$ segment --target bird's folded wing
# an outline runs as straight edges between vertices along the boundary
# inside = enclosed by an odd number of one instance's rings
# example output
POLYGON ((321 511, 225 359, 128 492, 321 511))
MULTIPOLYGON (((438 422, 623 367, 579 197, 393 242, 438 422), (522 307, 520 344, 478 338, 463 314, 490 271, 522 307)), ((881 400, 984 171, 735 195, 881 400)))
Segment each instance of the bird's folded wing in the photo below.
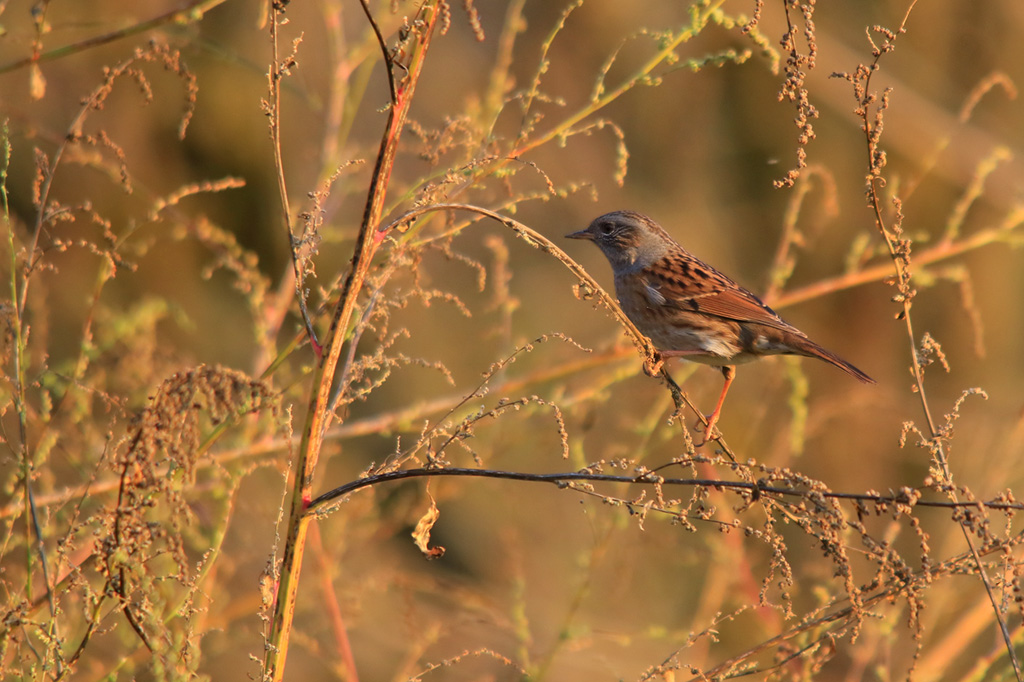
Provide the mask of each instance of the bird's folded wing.
POLYGON ((752 322, 790 331, 793 327, 784 321, 755 295, 716 270, 694 260, 674 259, 665 259, 650 266, 647 281, 648 288, 657 292, 660 304, 682 310, 702 313, 742 322, 752 322))

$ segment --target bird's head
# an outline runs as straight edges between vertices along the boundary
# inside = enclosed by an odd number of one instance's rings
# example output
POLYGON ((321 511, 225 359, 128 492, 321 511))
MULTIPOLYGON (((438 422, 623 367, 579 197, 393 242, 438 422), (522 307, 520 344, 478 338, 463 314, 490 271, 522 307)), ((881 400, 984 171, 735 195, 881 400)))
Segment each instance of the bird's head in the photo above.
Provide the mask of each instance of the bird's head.
POLYGON ((609 260, 615 272, 645 267, 663 256, 674 247, 681 248, 656 222, 644 215, 633 211, 615 211, 594 219, 586 229, 568 234, 567 238, 591 240, 598 246, 609 260))

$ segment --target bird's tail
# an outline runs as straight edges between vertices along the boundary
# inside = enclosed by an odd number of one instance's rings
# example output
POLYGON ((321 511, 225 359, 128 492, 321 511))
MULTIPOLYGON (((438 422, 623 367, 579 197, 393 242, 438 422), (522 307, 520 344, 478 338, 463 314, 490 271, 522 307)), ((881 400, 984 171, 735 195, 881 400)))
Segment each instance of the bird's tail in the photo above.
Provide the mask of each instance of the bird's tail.
POLYGON ((856 367, 825 348, 804 337, 793 345, 798 349, 798 352, 808 357, 815 357, 825 361, 835 366, 864 383, 873 384, 878 383, 865 373, 856 367))

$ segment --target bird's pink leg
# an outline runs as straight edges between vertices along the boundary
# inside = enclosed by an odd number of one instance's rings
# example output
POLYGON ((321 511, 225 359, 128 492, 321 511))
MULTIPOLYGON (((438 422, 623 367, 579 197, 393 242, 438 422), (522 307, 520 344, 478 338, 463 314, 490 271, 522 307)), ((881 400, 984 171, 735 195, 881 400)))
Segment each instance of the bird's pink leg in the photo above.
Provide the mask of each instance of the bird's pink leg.
POLYGON ((724 366, 721 368, 725 380, 724 385, 716 406, 713 411, 707 418, 707 425, 704 438, 702 442, 696 447, 700 447, 707 443, 712 437, 713 431, 720 415, 725 398, 731 384, 735 377, 736 371, 734 366, 724 366))
MULTIPOLYGON (((736 371, 734 366, 722 366, 721 368, 725 381, 722 391, 715 407, 712 413, 706 417, 708 423, 705 432, 705 438, 695 447, 700 447, 707 443, 711 438, 715 426, 719 418, 726 395, 735 377, 736 371)), ((707 352, 698 350, 658 350, 663 358, 678 357, 684 357, 688 355, 703 355, 707 352)))

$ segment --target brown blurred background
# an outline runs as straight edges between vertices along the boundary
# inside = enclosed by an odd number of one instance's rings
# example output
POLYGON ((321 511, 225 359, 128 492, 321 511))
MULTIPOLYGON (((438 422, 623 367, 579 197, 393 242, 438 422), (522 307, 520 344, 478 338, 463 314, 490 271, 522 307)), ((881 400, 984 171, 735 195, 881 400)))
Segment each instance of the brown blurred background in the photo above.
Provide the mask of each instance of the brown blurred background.
MULTIPOLYGON (((320 524, 329 567, 307 567, 288 679, 343 677, 316 580, 325 574, 334 584, 362 680, 400 679, 462 652, 487 648, 550 680, 635 679, 738 604, 756 604, 769 555, 757 542, 704 523, 694 535, 653 516, 644 525, 596 499, 530 484, 466 479, 431 483, 442 513, 434 538, 449 551, 442 560, 425 563, 406 535, 426 506, 422 481, 363 491, 320 524)), ((223 268, 204 276, 217 255, 186 227, 203 215, 252 253, 270 291, 288 287, 290 264, 265 114, 270 47, 259 3, 227 1, 195 21, 172 23, 27 67, 0 70, 0 117, 8 118, 13 155, 8 183, 13 221, 22 244, 33 222, 34 147, 50 156, 103 72, 152 38, 177 48, 199 84, 195 112, 183 141, 176 136, 185 99, 180 79, 153 65, 146 69, 155 100, 144 105, 137 87, 124 79, 84 129, 105 131, 124 151, 134 190, 130 195, 86 151, 64 161, 51 196, 67 206, 88 199, 117 235, 145 244, 101 296, 111 316, 159 299, 169 308, 156 325, 153 376, 119 377, 118 392, 139 410, 160 376, 197 363, 224 364, 257 376, 265 369, 250 310, 223 268), (245 179, 245 187, 186 198, 172 220, 147 221, 153 201, 187 185, 227 176, 245 179)), ((616 183, 616 139, 608 127, 526 155, 559 189, 586 182, 592 188, 518 206, 515 218, 555 241, 610 289, 610 269, 596 248, 560 239, 603 212, 626 207, 652 215, 691 251, 756 292, 765 292, 793 190, 773 187, 796 160, 795 108, 777 97, 783 77, 737 27, 711 26, 677 51, 684 60, 730 49, 755 51, 746 63, 671 71, 656 87, 637 87, 594 116, 615 121, 630 155, 623 185, 616 183)), ((965 216, 958 241, 999 224, 1024 201, 1024 104, 997 87, 983 96, 967 122, 958 117, 973 91, 995 72, 1024 84, 1024 4, 1001 2, 919 2, 871 87, 893 88, 883 134, 885 191, 902 197, 903 228, 918 254, 936 245, 980 166, 1000 148, 1007 151, 965 216)), ((904 421, 925 425, 910 373, 910 343, 890 286, 876 280, 779 310, 784 317, 879 381, 865 388, 821 362, 796 363, 810 385, 802 450, 793 446, 792 367, 777 358, 740 369, 719 425, 740 459, 792 467, 843 492, 920 486, 929 469, 926 450, 898 444, 904 421)), ((454 239, 451 246, 492 271, 482 292, 472 268, 434 252, 424 255, 428 286, 457 294, 474 316, 439 302, 395 311, 391 327, 410 330, 393 351, 446 365, 455 385, 427 368, 402 368, 366 400, 350 407, 346 423, 474 390, 489 365, 543 334, 562 332, 599 353, 626 342, 610 317, 575 298, 566 268, 494 224, 481 221, 454 239), (508 248, 509 295, 499 298, 493 238, 508 248)), ((938 340, 953 371, 929 367, 926 384, 933 414, 940 423, 965 388, 982 387, 989 395, 964 404, 949 454, 956 481, 983 499, 1020 484, 1024 399, 1024 283, 1019 249, 991 243, 915 271, 914 330, 938 340)), ((805 238, 782 294, 841 275, 855 242, 875 250, 871 265, 887 260, 865 198, 866 146, 851 86, 832 72, 849 72, 871 59, 866 27, 898 27, 908 2, 843 2, 816 6, 816 65, 806 79, 817 137, 805 147, 814 175, 796 224, 805 238)), ((605 458, 630 457, 654 467, 683 452, 666 391, 627 349, 600 365, 524 386, 506 397, 537 395, 562 407, 572 456, 564 462, 552 411, 544 405, 482 424, 468 444, 489 468, 563 472, 605 458)), ((308 193, 345 160, 374 158, 388 93, 378 53, 348 135, 342 139, 330 123, 331 85, 367 61, 339 59, 338 48, 366 45, 367 25, 357 2, 291 2, 280 48, 303 36, 282 99, 284 166, 294 214, 309 207, 308 193)), ((277 469, 259 469, 241 482, 214 580, 201 588, 209 598, 200 670, 216 679, 257 671, 248 654, 262 655, 256 584, 271 548, 287 452, 277 453, 277 469)), ((539 103, 541 132, 583 106, 606 59, 628 35, 681 27, 689 21, 686 3, 590 0, 572 13, 551 45, 541 89, 564 104, 539 103)), ((462 7, 453 7, 448 34, 435 36, 410 116, 426 131, 479 108, 493 70, 508 3, 477 0, 485 41, 475 40, 462 7)), ((11 0, 0 11, 0 69, 32 54, 36 17, 45 16, 42 52, 128 27, 181 6, 181 1, 38 3, 11 0)), ((100 260, 81 247, 46 255, 57 269, 42 274, 31 305, 50 368, 75 358, 100 260)), ((365 195, 370 163, 342 175, 328 199, 312 303, 348 262, 365 195)), ((444 414, 434 411, 384 433, 332 440, 320 469, 322 490, 352 479, 444 414)), ((908 667, 913 645, 899 604, 878 609, 896 633, 871 631, 825 666, 820 679, 849 679, 886 651, 892 676, 908 667)), ((720 644, 703 639, 680 658, 707 667, 786 628, 780 612, 760 606, 721 626, 720 644)), ((529 86, 542 48, 566 3, 527 0, 512 56, 510 94, 529 86)), ((954 680, 970 665, 942 667, 932 655, 957 613, 966 621, 984 597, 978 583, 939 587, 927 618, 924 664, 954 680)), ((815 588, 838 589, 831 564, 816 554, 814 542, 794 529, 785 531, 799 584, 791 590, 799 615, 819 602, 815 588)), ((409 132, 388 202, 392 218, 412 205, 401 193, 434 170, 418 153, 426 146, 409 132)), ((567 344, 551 340, 519 358, 501 378, 523 378, 589 357, 567 344)), ((708 411, 721 386, 719 373, 682 364, 673 370, 697 405, 708 411)), ((423 679, 516 679, 515 670, 483 655, 423 679)), ((939 559, 964 550, 959 532, 944 512, 922 512, 939 559)), ((306 346, 276 378, 302 424, 302 366, 313 362, 306 346)), ((653 53, 653 39, 628 40, 607 79, 616 84, 653 53)), ((961 649, 981 656, 995 641, 991 615, 982 608, 961 649)), ((786 23, 778 2, 763 8, 759 30, 776 50, 786 23)), ((371 3, 389 40, 412 6, 371 3)), ((515 193, 544 192, 545 178, 527 168, 514 177, 515 193)), ((495 132, 514 137, 522 114, 514 101, 502 113, 495 132)), ((53 237, 98 240, 98 230, 81 219, 53 237)), ((465 198, 498 207, 503 191, 494 183, 465 198)), ((281 347, 302 328, 294 310, 275 342, 281 347)), ((750 15, 754 3, 729 1, 724 12, 750 15)), ((915 557, 915 540, 881 524, 915 557)), ((107 669, 93 660, 82 664, 83 679, 107 669)), ((443 156, 438 169, 461 163, 458 152, 443 156)), ((455 465, 474 466, 470 456, 450 452, 455 465)), ((856 580, 867 581, 874 569, 864 561, 856 580)), ((499 392, 468 405, 495 405, 499 392)), ((66 459, 91 462, 89 450, 66 459)))

